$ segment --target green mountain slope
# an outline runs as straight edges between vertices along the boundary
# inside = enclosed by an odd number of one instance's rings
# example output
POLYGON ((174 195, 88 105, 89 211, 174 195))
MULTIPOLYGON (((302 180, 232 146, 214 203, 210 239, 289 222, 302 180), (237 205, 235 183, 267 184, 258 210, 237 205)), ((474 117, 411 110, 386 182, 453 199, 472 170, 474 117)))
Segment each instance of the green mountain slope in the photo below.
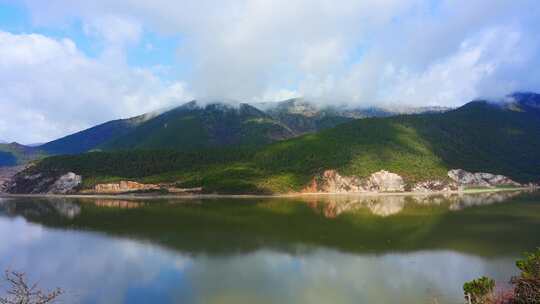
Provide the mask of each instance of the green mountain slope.
MULTIPOLYGON (((241 104, 237 107, 219 103, 201 106, 194 101, 160 114, 150 113, 131 118, 110 121, 39 146, 34 149, 50 155, 67 154, 76 154, 96 150, 155 149, 168 149, 183 150, 232 145, 260 145, 326 129, 357 118, 377 116, 391 116, 400 113, 382 109, 347 110, 328 107, 320 107, 302 99, 293 99, 275 103, 270 108, 261 110, 248 104, 241 104)), ((419 108, 412 111, 429 111, 430 109, 419 108)))
POLYGON ((106 142, 130 132, 145 120, 148 114, 143 115, 127 119, 113 120, 79 132, 64 137, 47 143, 37 147, 39 149, 51 155, 60 154, 76 154, 86 152, 96 148, 106 142))
POLYGON ((56 173, 70 171, 83 175, 87 186, 106 180, 134 179, 146 182, 178 182, 183 186, 203 186, 206 191, 231 193, 252 192, 276 193, 299 190, 306 185, 313 176, 327 169, 338 169, 342 174, 365 176, 379 170, 384 169, 400 174, 410 183, 435 178, 445 178, 448 170, 454 168, 503 174, 523 182, 540 180, 540 116, 524 108, 513 108, 477 101, 450 112, 430 114, 406 115, 387 118, 372 118, 357 120, 317 133, 275 143, 261 147, 246 148, 240 147, 202 150, 189 152, 143 151, 127 151, 119 153, 92 153, 75 156, 52 157, 44 160, 31 170, 56 173))
POLYGON ((190 150, 200 148, 233 145, 259 145, 286 138, 290 138, 293 134, 287 127, 279 123, 263 112, 247 104, 241 104, 237 107, 220 104, 212 104, 204 106, 198 106, 194 101, 160 115, 143 123, 131 132, 123 136, 118 137, 100 146, 103 150, 150 149, 161 149, 190 150))

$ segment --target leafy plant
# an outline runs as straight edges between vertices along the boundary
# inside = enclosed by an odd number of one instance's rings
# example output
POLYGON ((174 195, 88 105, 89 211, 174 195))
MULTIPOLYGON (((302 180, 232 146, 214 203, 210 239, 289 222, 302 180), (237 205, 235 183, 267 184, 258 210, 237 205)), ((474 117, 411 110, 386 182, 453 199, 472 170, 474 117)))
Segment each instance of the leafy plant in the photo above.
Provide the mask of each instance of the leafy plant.
POLYGON ((495 281, 487 277, 483 276, 484 277, 467 282, 463 285, 463 289, 465 294, 465 298, 469 304, 486 304, 490 303, 493 297, 493 293, 495 286, 495 281))
POLYGON ((522 271, 520 275, 512 278, 511 282, 514 286, 514 291, 515 303, 520 304, 525 304, 540 303, 540 247, 534 252, 530 253, 526 253, 524 258, 516 262, 516 266, 522 271))

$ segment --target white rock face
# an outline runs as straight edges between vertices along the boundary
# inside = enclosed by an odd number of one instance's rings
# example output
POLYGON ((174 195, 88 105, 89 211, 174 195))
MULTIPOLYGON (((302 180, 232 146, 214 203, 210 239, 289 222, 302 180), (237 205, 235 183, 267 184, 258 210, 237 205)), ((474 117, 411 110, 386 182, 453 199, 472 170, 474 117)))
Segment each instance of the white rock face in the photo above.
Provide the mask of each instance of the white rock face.
POLYGON ((70 193, 77 187, 82 183, 82 177, 72 172, 70 172, 57 179, 47 192, 49 194, 65 194, 70 193))
POLYGON ((383 170, 372 174, 365 182, 365 188, 370 191, 387 192, 401 192, 405 190, 405 184, 403 179, 400 175, 383 170))
POLYGON ((518 187, 522 185, 505 176, 501 175, 497 175, 489 173, 473 173, 460 169, 455 169, 448 172, 448 176, 457 183, 461 185, 468 186, 493 187, 498 186, 514 186, 518 187))
POLYGON ((359 178, 353 176, 353 177, 342 176, 334 170, 326 170, 320 177, 313 179, 312 183, 303 191, 308 192, 341 193, 345 193, 362 192, 366 191, 361 187, 361 182, 359 178))
POLYGON ((412 189, 412 192, 435 192, 433 191, 442 192, 455 191, 459 190, 459 187, 457 183, 453 182, 447 182, 439 180, 431 180, 429 181, 419 182, 414 185, 412 189))

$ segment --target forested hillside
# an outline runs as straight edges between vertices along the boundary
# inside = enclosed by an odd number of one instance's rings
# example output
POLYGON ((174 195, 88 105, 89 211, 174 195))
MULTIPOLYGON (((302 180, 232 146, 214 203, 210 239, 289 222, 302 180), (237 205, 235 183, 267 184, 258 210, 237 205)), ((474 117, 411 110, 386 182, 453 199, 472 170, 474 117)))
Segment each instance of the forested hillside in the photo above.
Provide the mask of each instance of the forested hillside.
POLYGON ((36 171, 73 172, 83 175, 86 186, 104 180, 135 179, 147 182, 178 182, 183 186, 201 186, 210 192, 261 192, 270 193, 294 191, 304 187, 313 176, 327 169, 336 169, 347 175, 366 176, 382 168, 402 175, 408 183, 435 178, 445 178, 448 170, 454 168, 503 174, 523 182, 540 180, 540 115, 518 104, 511 107, 476 100, 456 110, 444 113, 407 115, 385 118, 371 118, 352 121, 324 131, 259 147, 242 147, 209 149, 187 152, 161 151, 127 151, 116 153, 92 153, 75 156, 62 156, 45 159, 32 169, 36 171))

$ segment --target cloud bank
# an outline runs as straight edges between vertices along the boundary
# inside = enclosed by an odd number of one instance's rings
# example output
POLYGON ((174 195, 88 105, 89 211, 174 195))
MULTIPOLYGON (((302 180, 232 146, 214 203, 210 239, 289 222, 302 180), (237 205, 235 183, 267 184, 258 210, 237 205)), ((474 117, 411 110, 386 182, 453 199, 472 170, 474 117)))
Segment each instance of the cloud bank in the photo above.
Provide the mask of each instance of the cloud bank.
POLYGON ((344 0, 339 2, 324 0, 230 0, 219 1, 125 0, 109 1, 23 0, 35 27, 64 29, 80 23, 88 39, 96 40, 104 47, 96 58, 87 56, 69 37, 61 39, 41 35, 1 33, 0 52, 16 57, 3 61, 0 71, 0 88, 4 93, 0 100, 17 117, 0 119, 0 138, 14 139, 13 123, 28 123, 37 130, 30 135, 15 134, 23 141, 41 141, 110 118, 127 116, 193 98, 220 98, 247 101, 269 101, 301 96, 324 103, 344 103, 361 106, 376 105, 433 105, 456 106, 478 97, 497 97, 518 90, 540 91, 540 73, 535 69, 540 63, 540 9, 535 0, 479 0, 475 1, 455 0, 432 1, 416 0, 344 0), (188 69, 181 79, 165 80, 154 70, 130 65, 125 58, 130 49, 144 47, 140 41, 149 33, 182 36, 175 51, 178 63, 167 69, 188 69))

